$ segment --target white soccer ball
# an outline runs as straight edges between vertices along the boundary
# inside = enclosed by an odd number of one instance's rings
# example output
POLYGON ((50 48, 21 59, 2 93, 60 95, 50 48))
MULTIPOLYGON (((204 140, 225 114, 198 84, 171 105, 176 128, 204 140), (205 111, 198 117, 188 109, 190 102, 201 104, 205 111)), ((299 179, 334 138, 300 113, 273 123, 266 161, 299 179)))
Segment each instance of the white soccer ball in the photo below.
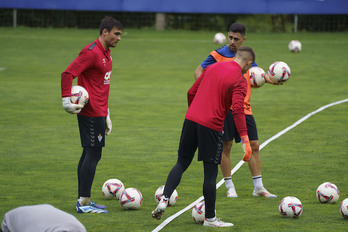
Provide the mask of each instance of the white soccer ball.
POLYGON ((89 99, 89 95, 87 91, 84 87, 76 85, 74 87, 73 85, 71 91, 71 95, 70 99, 73 104, 79 104, 83 105, 87 104, 89 99))
POLYGON ((324 203, 329 203, 334 204, 339 198, 339 190, 335 184, 329 182, 325 182, 318 187, 316 191, 317 199, 318 197, 319 202, 324 203))
POLYGON ((203 224, 203 223, 205 219, 205 203, 206 202, 202 201, 200 202, 193 207, 192 212, 192 217, 195 222, 195 223, 199 224, 203 224))
POLYGON ((265 78, 266 74, 264 70, 262 68, 258 67, 252 67, 249 69, 249 73, 250 83, 252 87, 261 87, 265 82, 265 78))
POLYGON ((122 207, 126 209, 139 209, 142 204, 143 200, 143 198, 141 192, 135 188, 126 188, 122 193, 119 200, 122 207))
POLYGON ((280 203, 279 206, 279 211, 282 216, 286 217, 297 218, 302 214, 303 210, 302 204, 300 200, 297 198, 292 196, 288 196, 284 198, 283 198, 280 203))
POLYGON ((348 198, 347 198, 343 200, 340 206, 340 212, 342 216, 346 219, 348 219, 348 198))
POLYGON ((123 184, 120 180, 116 179, 109 179, 103 184, 102 188, 102 192, 105 199, 119 199, 121 194, 124 190, 125 188, 123 184))
POLYGON ((269 78, 275 83, 278 83, 285 82, 290 78, 291 72, 291 71, 288 65, 284 62, 280 61, 276 61, 269 66, 268 73, 269 78))
POLYGON ((217 44, 225 44, 227 40, 225 35, 222 33, 216 33, 214 37, 213 42, 217 44))
MULTIPOLYGON (((155 194, 155 199, 157 203, 159 203, 163 195, 163 193, 165 185, 160 186, 156 191, 155 194)), ((178 194, 176 190, 175 189, 169 199, 168 204, 168 206, 175 205, 177 201, 178 197, 178 194)))
POLYGON ((292 40, 292 42, 291 40, 288 46, 289 50, 289 51, 297 53, 301 51, 302 47, 302 45, 300 41, 296 40, 292 40))

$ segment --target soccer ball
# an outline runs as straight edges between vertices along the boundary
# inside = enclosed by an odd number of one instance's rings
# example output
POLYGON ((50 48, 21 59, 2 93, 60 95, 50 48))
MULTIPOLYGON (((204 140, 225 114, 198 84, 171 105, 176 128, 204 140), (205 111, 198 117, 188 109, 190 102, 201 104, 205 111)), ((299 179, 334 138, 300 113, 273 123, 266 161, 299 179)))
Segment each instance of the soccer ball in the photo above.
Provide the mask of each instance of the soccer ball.
POLYGON ((328 182, 325 182, 318 187, 316 191, 317 199, 318 197, 319 202, 324 203, 329 203, 334 204, 339 198, 339 191, 336 185, 332 183, 328 182))
POLYGON ((202 201, 200 202, 193 207, 192 212, 192 217, 195 222, 195 223, 199 224, 203 224, 203 223, 205 219, 205 203, 206 202, 202 201))
POLYGON ((142 204, 143 200, 143 198, 141 192, 135 188, 126 188, 122 193, 119 200, 122 207, 126 209, 139 209, 142 204))
POLYGON ((79 104, 83 105, 87 104, 89 99, 89 95, 85 88, 81 86, 75 85, 77 86, 72 86, 71 91, 71 95, 70 99, 73 104, 79 104))
MULTIPOLYGON (((157 203, 159 203, 163 194, 164 189, 165 185, 160 186, 156 191, 155 194, 155 199, 157 203)), ((175 189, 169 199, 168 204, 168 206, 175 205, 177 201, 178 197, 178 194, 176 190, 175 189)))
POLYGON ((216 33, 214 37, 213 42, 217 44, 225 44, 227 40, 226 41, 226 36, 222 33, 216 33))
POLYGON ((291 40, 288 46, 289 50, 289 51, 297 53, 301 51, 302 47, 302 45, 300 41, 296 40, 292 40, 292 42, 291 40))
POLYGON ((109 179, 103 184, 102 188, 102 192, 105 199, 119 199, 121 194, 124 190, 125 189, 123 184, 120 180, 116 179, 109 179))
POLYGON ((291 71, 288 65, 284 62, 280 61, 276 61, 269 66, 268 73, 269 78, 275 83, 279 83, 287 81, 290 77, 291 71))
POLYGON ((279 207, 279 211, 282 216, 287 217, 297 218, 302 214, 303 210, 302 204, 300 200, 298 198, 291 196, 287 196, 280 201, 279 207))
POLYGON ((340 206, 340 212, 342 216, 346 219, 348 219, 348 198, 347 198, 343 200, 340 206))
POLYGON ((262 68, 258 67, 253 67, 249 69, 249 71, 250 83, 252 87, 261 87, 265 82, 265 77, 266 73, 265 72, 262 68))

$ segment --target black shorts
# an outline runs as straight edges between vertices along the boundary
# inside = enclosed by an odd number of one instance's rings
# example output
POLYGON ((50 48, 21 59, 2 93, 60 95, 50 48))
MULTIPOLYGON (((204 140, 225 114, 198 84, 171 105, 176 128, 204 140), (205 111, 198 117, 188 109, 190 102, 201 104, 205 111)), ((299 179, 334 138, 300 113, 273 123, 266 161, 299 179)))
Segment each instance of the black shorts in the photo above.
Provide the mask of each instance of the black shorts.
POLYGON ((189 120, 185 119, 183 126, 178 152, 179 156, 192 160, 196 151, 198 146, 198 161, 211 162, 209 163, 220 164, 221 160, 222 146, 222 133, 203 126, 199 124, 189 120))
POLYGON ((82 147, 104 147, 105 145, 105 135, 106 121, 106 117, 91 117, 78 115, 77 118, 78 118, 78 122, 82 147))
MULTIPOLYGON (((225 120, 224 124, 224 128, 223 141, 232 141, 234 138, 236 143, 239 143, 241 139, 240 138, 239 134, 235 126, 234 119, 233 120, 232 110, 230 109, 227 114, 225 120)), ((253 115, 245 115, 246 119, 247 129, 248 136, 250 141, 254 140, 258 140, 258 136, 256 124, 253 115)))

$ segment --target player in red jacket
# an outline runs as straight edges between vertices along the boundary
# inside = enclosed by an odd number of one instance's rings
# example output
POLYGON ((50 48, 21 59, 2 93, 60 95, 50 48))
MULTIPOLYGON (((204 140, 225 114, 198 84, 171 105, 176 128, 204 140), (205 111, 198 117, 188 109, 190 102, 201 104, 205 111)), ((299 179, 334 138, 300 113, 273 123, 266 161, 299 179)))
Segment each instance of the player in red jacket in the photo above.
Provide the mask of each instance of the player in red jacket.
POLYGON ((188 91, 188 108, 182 130, 178 152, 178 159, 176 164, 169 173, 161 200, 156 208, 152 213, 152 217, 160 220, 168 204, 168 200, 173 192, 180 182, 182 175, 189 166, 194 156, 195 152, 198 147, 198 160, 203 161, 204 171, 204 176, 203 193, 205 201, 205 217, 204 226, 217 227, 230 227, 234 224, 224 222, 217 218, 215 214, 216 188, 216 180, 218 172, 218 164, 220 164, 222 148, 222 136, 225 117, 232 104, 233 107, 232 112, 238 132, 241 136, 243 148, 245 153, 243 159, 248 162, 251 157, 251 149, 247 132, 243 103, 247 90, 247 82, 243 75, 251 66, 255 59, 254 51, 249 47, 241 47, 235 57, 234 61, 226 62, 219 62, 208 67, 188 91))
POLYGON ((121 35, 123 30, 123 25, 114 18, 107 16, 101 21, 99 38, 85 47, 76 58, 61 75, 61 81, 62 99, 63 107, 68 113, 77 114, 81 140, 83 151, 78 166, 78 200, 76 206, 78 213, 107 213, 104 205, 98 205, 90 199, 92 185, 97 165, 101 157, 102 149, 105 145, 105 135, 110 134, 112 127, 108 105, 108 101, 110 86, 110 80, 112 68, 112 59, 110 53, 110 47, 115 47, 121 39, 121 35), (78 76, 77 84, 84 87, 89 94, 89 102, 84 106, 71 103, 70 98, 71 94, 72 80, 78 76))

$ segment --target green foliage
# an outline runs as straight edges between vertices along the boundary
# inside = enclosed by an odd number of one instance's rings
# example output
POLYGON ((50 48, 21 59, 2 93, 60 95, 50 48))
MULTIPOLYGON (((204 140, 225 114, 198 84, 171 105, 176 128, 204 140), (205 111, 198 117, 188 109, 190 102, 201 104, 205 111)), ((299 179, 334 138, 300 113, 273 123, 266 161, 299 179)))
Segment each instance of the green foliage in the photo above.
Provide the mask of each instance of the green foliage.
MULTIPOLYGON (((193 82, 193 70, 218 46, 211 42, 215 32, 166 31, 160 32, 149 30, 126 30, 121 42, 112 51, 114 65, 111 79, 110 106, 113 131, 107 138, 102 158, 98 166, 92 190, 92 198, 98 203, 107 205, 109 213, 105 215, 77 214, 75 208, 77 193, 76 169, 81 152, 76 116, 67 114, 61 106, 60 87, 60 75, 86 44, 97 38, 99 30, 53 29, 33 29, 20 27, 16 29, 0 28, 1 56, 0 65, 0 105, 1 109, 0 126, 0 202, 0 219, 9 210, 18 206, 48 203, 74 215, 85 225, 88 231, 152 231, 160 222, 151 218, 150 213, 156 206, 154 195, 157 188, 164 184, 168 173, 176 161, 176 154, 184 116, 187 108, 186 92, 193 82), (144 199, 143 205, 139 210, 131 211, 123 210, 117 201, 104 200, 101 193, 102 184, 109 178, 119 178, 127 187, 135 187, 142 192, 144 199)), ((348 146, 348 104, 344 103, 325 110, 315 115, 269 144, 261 152, 263 181, 266 188, 278 195, 277 199, 253 198, 252 193, 253 186, 249 170, 246 163, 233 177, 239 198, 227 200, 225 186, 217 189, 216 215, 235 224, 234 231, 345 231, 348 223, 339 214, 339 203, 348 196, 348 186, 345 176, 348 163, 346 157, 348 146), (302 216, 296 220, 281 217, 278 211, 278 205, 282 197, 294 195, 302 201, 304 209, 302 216), (339 202, 333 205, 324 205, 317 202, 315 189, 326 180, 335 183, 341 191, 339 202)), ((348 48, 348 33, 285 34, 279 33, 248 33, 246 44, 254 48, 258 65, 265 70, 276 60, 286 61, 292 70, 291 79, 282 86, 265 85, 252 91, 251 103, 258 128, 260 144, 306 115, 324 105, 347 98, 348 87, 344 65, 348 48), (301 40, 304 50, 298 54, 288 52, 288 42, 293 39, 301 40)), ((203 172, 201 163, 194 160, 177 188, 179 199, 176 205, 167 209, 164 219, 184 208, 202 195, 203 172)), ((189 210, 165 227, 162 231, 212 231, 194 223, 189 210)), ((242 158, 240 144, 235 144, 232 149, 231 157, 233 166, 242 158)), ((219 229, 226 232, 231 229, 219 229)), ((218 181, 222 178, 219 172, 218 181)))
MULTIPOLYGON (((156 12, 126 12, 104 11, 86 11, 64 10, 46 10, 24 9, 17 9, 17 25, 22 26, 36 27, 71 28, 98 28, 100 24, 101 19, 106 15, 114 17, 120 21, 127 28, 150 28, 154 29, 156 24, 156 12)), ((247 27, 249 32, 259 33, 272 32, 294 32, 294 15, 278 14, 228 14, 206 13, 166 13, 166 29, 191 30, 205 30, 209 31, 213 30, 225 32, 233 22, 243 22, 247 27)), ((348 15, 301 15, 298 15, 298 31, 321 32, 335 31, 340 32, 347 32, 348 28, 348 15)), ((9 27, 13 26, 13 9, 0 9, 0 26, 5 26, 9 27)))
POLYGON ((238 18, 238 22, 240 22, 244 24, 249 32, 257 33, 278 32, 293 32, 293 17, 289 15, 273 15, 259 14, 257 15, 240 15, 238 18))

